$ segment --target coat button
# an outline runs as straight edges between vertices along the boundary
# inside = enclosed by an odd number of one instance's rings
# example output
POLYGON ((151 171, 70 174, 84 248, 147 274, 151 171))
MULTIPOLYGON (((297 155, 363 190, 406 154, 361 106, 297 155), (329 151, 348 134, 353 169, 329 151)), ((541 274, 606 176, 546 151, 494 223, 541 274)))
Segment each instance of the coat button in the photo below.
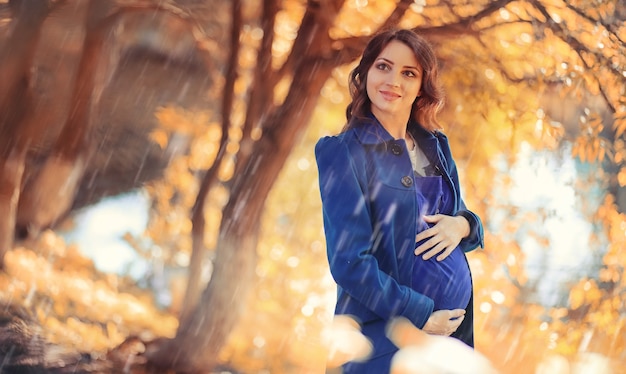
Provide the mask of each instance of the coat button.
POLYGON ((394 144, 391 145, 391 152, 395 155, 397 156, 402 154, 402 147, 399 145, 394 143, 394 144))
POLYGON ((405 187, 409 187, 412 186, 413 182, 412 178, 409 176, 405 176, 401 178, 401 182, 405 187))

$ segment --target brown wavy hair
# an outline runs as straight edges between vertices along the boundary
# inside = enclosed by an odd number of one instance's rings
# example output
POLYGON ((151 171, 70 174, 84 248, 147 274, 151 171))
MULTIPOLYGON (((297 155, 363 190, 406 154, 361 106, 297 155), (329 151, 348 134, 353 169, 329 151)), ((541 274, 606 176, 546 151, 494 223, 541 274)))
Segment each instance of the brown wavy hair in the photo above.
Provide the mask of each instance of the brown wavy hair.
POLYGON ((414 102, 411 111, 410 124, 417 123, 430 132, 442 129, 436 118, 443 105, 445 96, 443 90, 440 86, 438 75, 438 63, 433 49, 428 41, 411 30, 405 29, 392 29, 377 34, 370 40, 365 48, 359 63, 351 72, 349 78, 349 89, 352 100, 346 109, 347 123, 344 127, 344 131, 354 126, 354 119, 367 119, 371 112, 371 102, 366 89, 368 71, 385 47, 392 41, 396 40, 405 44, 413 51, 418 62, 423 70, 421 94, 414 102))

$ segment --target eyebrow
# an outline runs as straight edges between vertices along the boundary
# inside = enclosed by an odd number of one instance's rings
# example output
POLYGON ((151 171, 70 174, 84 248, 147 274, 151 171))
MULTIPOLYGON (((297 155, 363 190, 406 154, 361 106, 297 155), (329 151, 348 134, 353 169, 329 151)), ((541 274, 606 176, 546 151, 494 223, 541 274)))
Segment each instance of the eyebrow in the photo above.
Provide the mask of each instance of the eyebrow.
MULTIPOLYGON (((382 60, 392 65, 394 65, 394 62, 383 57, 380 57, 376 60, 382 60)), ((416 66, 404 66, 404 68, 407 68, 414 69, 419 72, 421 70, 416 66)))

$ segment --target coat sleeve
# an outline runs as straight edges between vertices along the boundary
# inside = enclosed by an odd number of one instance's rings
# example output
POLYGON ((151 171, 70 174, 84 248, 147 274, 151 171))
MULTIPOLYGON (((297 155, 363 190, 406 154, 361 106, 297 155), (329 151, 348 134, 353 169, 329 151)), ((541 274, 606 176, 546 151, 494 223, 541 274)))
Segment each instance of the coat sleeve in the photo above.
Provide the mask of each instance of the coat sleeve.
POLYGON ((346 143, 337 137, 324 137, 318 142, 315 149, 318 168, 328 259, 332 276, 340 289, 376 315, 386 320, 394 316, 404 316, 420 328, 424 326, 433 310, 434 305, 433 300, 414 291, 409 287, 400 284, 390 275, 380 270, 377 260, 371 253, 373 245, 373 225, 366 201, 366 188, 364 167, 357 168, 346 143))
POLYGON ((478 247, 484 248, 484 231, 482 222, 479 216, 472 211, 468 210, 462 197, 457 167, 452 155, 447 138, 443 133, 439 133, 438 138, 447 164, 448 172, 456 188, 460 203, 459 208, 455 214, 455 215, 464 217, 468 222, 470 226, 470 234, 466 237, 462 239, 459 245, 464 252, 468 252, 478 247))
POLYGON ((462 200, 462 207, 464 207, 455 214, 458 216, 462 216, 469 222, 470 228, 470 233, 467 237, 463 238, 459 244, 464 252, 468 252, 473 250, 479 246, 484 249, 484 234, 483 229, 482 222, 479 216, 472 212, 464 208, 466 206, 462 200))

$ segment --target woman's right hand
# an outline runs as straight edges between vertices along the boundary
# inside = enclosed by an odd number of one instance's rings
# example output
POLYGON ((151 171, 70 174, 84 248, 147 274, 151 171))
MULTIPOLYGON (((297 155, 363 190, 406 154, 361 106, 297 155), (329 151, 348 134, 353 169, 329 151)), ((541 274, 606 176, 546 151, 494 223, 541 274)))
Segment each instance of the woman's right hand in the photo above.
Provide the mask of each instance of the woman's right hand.
POLYGON ((433 312, 427 321, 422 330, 429 334, 449 336, 457 330, 464 318, 465 310, 461 309, 455 309, 453 310, 441 310, 433 312))

